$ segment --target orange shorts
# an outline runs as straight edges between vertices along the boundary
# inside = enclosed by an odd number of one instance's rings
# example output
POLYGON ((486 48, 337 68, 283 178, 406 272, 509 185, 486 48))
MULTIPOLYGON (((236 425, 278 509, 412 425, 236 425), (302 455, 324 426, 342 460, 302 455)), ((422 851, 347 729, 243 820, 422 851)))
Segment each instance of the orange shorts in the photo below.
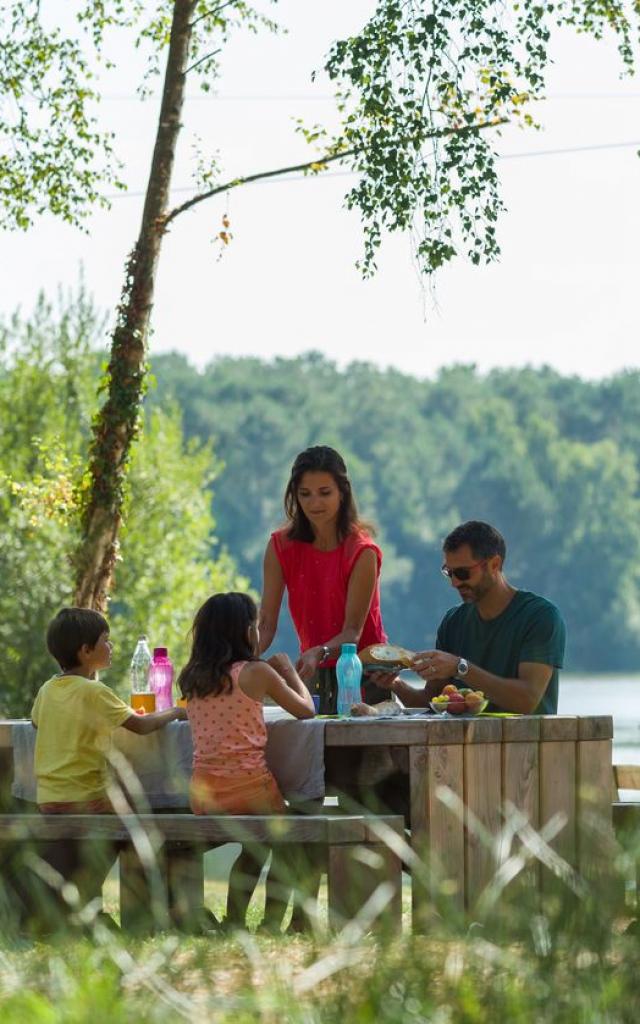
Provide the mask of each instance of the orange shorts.
POLYGON ((90 801, 64 802, 60 801, 40 804, 38 806, 39 811, 44 814, 114 814, 114 809, 107 797, 95 799, 90 801))
POLYGON ((215 775, 203 769, 195 769, 191 778, 190 801, 193 813, 202 815, 209 814, 277 814, 286 812, 286 805, 273 776, 268 770, 253 775, 245 774, 230 777, 215 775))

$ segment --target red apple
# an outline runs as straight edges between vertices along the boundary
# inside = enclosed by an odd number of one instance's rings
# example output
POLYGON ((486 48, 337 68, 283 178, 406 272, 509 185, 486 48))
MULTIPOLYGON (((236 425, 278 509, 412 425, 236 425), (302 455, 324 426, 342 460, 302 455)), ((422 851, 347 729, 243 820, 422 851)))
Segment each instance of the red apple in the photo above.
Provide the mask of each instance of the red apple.
POLYGON ((460 700, 452 700, 450 699, 447 706, 447 712, 455 714, 460 714, 464 713, 466 709, 466 705, 464 699, 460 700))

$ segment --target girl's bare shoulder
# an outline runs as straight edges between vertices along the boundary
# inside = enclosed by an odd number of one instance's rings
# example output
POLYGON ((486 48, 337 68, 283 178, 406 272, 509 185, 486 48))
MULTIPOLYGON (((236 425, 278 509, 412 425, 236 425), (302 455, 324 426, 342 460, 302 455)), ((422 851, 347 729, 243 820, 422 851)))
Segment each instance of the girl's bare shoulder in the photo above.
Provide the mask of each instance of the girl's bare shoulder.
POLYGON ((238 677, 238 684, 245 693, 250 696, 260 697, 264 695, 265 689, 273 675, 274 671, 266 662, 259 660, 248 661, 241 670, 238 677))

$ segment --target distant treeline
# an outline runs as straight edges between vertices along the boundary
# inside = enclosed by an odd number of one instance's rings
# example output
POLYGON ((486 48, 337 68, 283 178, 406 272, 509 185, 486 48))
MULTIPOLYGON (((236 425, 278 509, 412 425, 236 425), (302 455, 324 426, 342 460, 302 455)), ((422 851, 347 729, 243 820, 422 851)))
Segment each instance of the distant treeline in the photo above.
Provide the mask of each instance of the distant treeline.
MULTIPOLYGON (((568 668, 583 671, 636 670, 640 664, 640 373, 627 371, 597 384, 544 369, 502 370, 483 375, 470 365, 443 370, 435 380, 423 380, 358 362, 341 371, 318 353, 291 359, 219 358, 200 373, 179 355, 156 356, 151 365, 158 385, 147 397, 148 407, 177 400, 187 437, 209 441, 225 467, 211 486, 216 537, 259 591, 262 555, 269 534, 282 520, 282 494, 295 453, 316 442, 333 445, 345 456, 362 515, 376 524, 384 556, 382 587, 384 621, 390 638, 414 649, 432 644, 441 613, 457 599, 440 572, 442 537, 460 521, 471 518, 488 519, 504 533, 508 543, 507 572, 512 584, 544 594, 560 606, 569 631, 568 668)), ((278 641, 292 647, 291 627, 284 627, 278 641)))

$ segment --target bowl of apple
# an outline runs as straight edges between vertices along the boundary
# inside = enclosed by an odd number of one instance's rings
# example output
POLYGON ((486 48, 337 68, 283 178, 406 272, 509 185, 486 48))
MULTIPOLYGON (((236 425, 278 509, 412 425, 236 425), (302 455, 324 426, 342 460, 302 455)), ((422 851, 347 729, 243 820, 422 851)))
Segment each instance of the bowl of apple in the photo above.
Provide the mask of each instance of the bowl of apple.
POLYGON ((452 683, 446 685, 440 695, 432 699, 430 706, 436 714, 478 715, 487 707, 488 701, 482 691, 475 691, 468 688, 459 688, 452 683))

